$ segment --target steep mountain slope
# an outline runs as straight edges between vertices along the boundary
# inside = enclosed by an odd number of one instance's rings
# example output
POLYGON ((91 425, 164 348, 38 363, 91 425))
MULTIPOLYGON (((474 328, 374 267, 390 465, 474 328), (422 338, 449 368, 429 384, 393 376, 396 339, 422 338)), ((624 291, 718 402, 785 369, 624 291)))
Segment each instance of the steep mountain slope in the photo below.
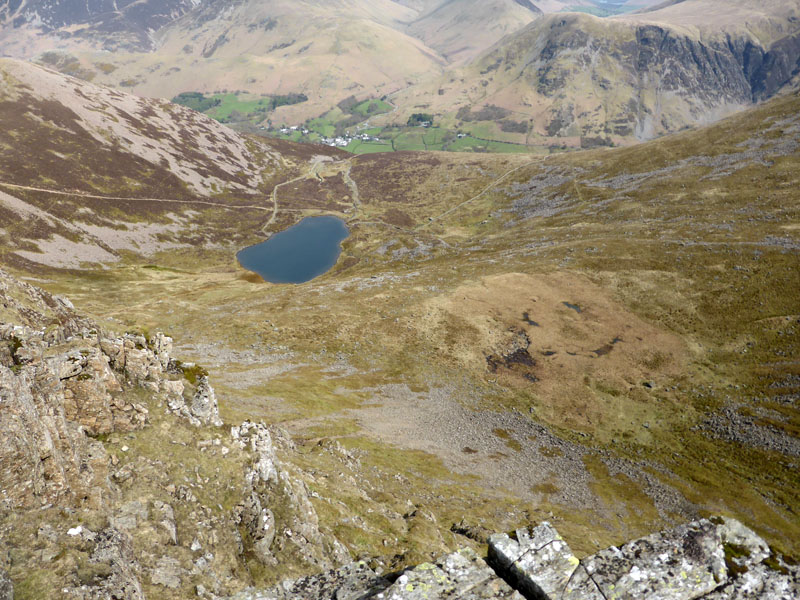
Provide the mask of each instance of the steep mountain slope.
MULTIPOLYGON (((144 3, 131 5, 154 21, 144 26, 118 19, 101 27, 94 17, 72 13, 75 19, 59 29, 44 28, 36 16, 31 22, 8 19, 0 34, 0 44, 5 54, 28 59, 43 56, 51 64, 69 73, 116 86, 130 88, 141 94, 170 98, 181 92, 238 89, 259 93, 307 93, 311 101, 286 112, 291 120, 320 114, 351 94, 378 95, 402 87, 424 73, 437 73, 445 61, 420 41, 401 32, 416 17, 416 11, 389 0, 324 2, 312 1, 231 2, 227 0, 208 0, 190 5, 191 11, 172 7, 171 18, 158 23, 159 5, 144 3), (133 32, 147 37, 141 44, 125 42, 133 32)), ((52 15, 47 22, 58 23, 57 15, 52 15)))
POLYGON ((66 39, 78 47, 97 47, 110 51, 128 50, 139 51, 149 51, 155 48, 153 33, 198 5, 198 1, 192 0, 100 0, 92 2, 73 0, 50 2, 39 0, 17 0, 0 6, 0 23, 3 28, 0 39, 6 53, 22 56, 32 57, 34 53, 49 49, 56 39, 66 39), (54 35, 46 41, 38 39, 49 35, 54 35))
POLYGON ((212 4, 188 16, 162 32, 159 52, 146 60, 149 65, 161 63, 156 77, 146 72, 146 66, 140 62, 136 76, 142 80, 136 91, 170 97, 180 91, 194 90, 243 89, 259 92, 282 93, 305 93, 310 99, 301 105, 283 108, 277 116, 292 122, 319 115, 349 95, 378 96, 403 86, 427 73, 442 71, 443 59, 419 41, 398 30, 404 22, 413 19, 413 13, 388 0, 381 2, 332 3, 304 2, 241 3, 221 12, 217 4, 212 4))
POLYGON ((439 5, 410 24, 407 30, 409 34, 421 40, 428 46, 436 50, 450 63, 457 64, 467 61, 499 40, 506 35, 519 29, 541 14, 541 10, 531 2, 512 0, 493 0, 489 1, 469 0, 450 0, 439 5))
POLYGON ((276 454, 286 441, 281 432, 248 421, 223 431, 214 392, 202 370, 171 357, 172 340, 160 333, 115 335, 75 312, 68 300, 53 296, 0 270, 0 395, 2 399, 0 469, 0 537, 7 552, 0 573, 6 598, 82 598, 140 600, 147 598, 186 598, 207 587, 217 593, 232 593, 243 586, 276 581, 276 576, 321 569, 350 561, 350 557, 331 532, 321 532, 303 481, 285 469, 276 454), (268 564, 270 576, 250 573, 268 564), (9 580, 14 582, 14 595, 9 594, 9 580))
MULTIPOLYGON (((397 574, 383 571, 398 565, 375 556, 354 563, 349 551, 321 521, 316 508, 342 501, 320 495, 316 477, 341 476, 336 495, 377 490, 363 476, 358 482, 344 473, 360 474, 360 460, 337 442, 319 441, 312 472, 286 468, 302 454, 281 429, 248 421, 223 431, 214 392, 202 370, 172 357, 172 339, 161 334, 115 336, 76 313, 68 299, 53 296, 0 270, 0 396, 3 402, 0 424, 4 442, 0 447, 0 538, 6 555, 0 567, 0 592, 7 598, 78 598, 131 600, 211 597, 221 600, 339 600, 343 598, 411 600, 443 600, 457 595, 461 600, 522 599, 520 592, 544 589, 560 599, 567 581, 570 599, 591 600, 616 594, 626 597, 667 592, 676 600, 689 600, 699 595, 724 600, 755 592, 772 600, 792 600, 800 589, 800 570, 794 561, 734 519, 717 516, 685 524, 579 559, 549 521, 517 528, 513 537, 467 524, 465 518, 451 526, 460 549, 397 574), (486 562, 474 550, 475 542, 489 542, 486 562)), ((398 520, 384 500, 370 503, 387 521, 398 520)), ((346 512, 342 520, 359 519, 358 514, 346 512)), ((437 548, 427 541, 425 551, 432 554, 437 548)), ((378 473, 387 480, 397 473, 378 473)))
MULTIPOLYGON (((798 299, 800 96, 792 93, 710 127, 628 148, 543 157, 407 153, 354 157, 320 147, 258 142, 229 132, 199 115, 131 97, 19 63, 3 62, 3 123, 1 259, 7 268, 71 300, 101 331, 167 331, 192 378, 209 372, 225 424, 262 420, 286 428, 287 436, 270 431, 297 486, 256 488, 259 504, 247 501, 246 479, 261 442, 222 457, 227 434, 173 423, 166 407, 193 417, 194 391, 185 402, 126 400, 145 407, 155 427, 101 434, 98 441, 126 467, 113 519, 148 533, 141 540, 142 581, 164 597, 186 595, 198 582, 220 595, 250 584, 266 585, 286 572, 309 573, 315 560, 336 563, 337 547, 319 546, 314 530, 332 535, 352 557, 381 557, 373 564, 392 572, 468 543, 478 550, 487 533, 551 519, 578 556, 711 512, 739 516, 777 547, 796 553, 800 530, 796 509, 798 438, 798 299), (308 215, 337 214, 351 230, 334 270, 297 287, 268 284, 237 266, 235 252, 308 215), (308 501, 317 517, 317 529, 301 530, 271 497, 282 489, 308 501), (155 501, 174 506, 178 545, 154 552, 152 539, 171 545, 155 501), (13 148, 42 148, 13 164, 13 148), (104 249, 108 254, 77 253, 67 243, 104 249), (257 506, 274 511, 276 538, 257 506), (214 172, 205 151, 227 157, 214 172), (210 551, 218 584, 202 568, 210 551), (205 487, 221 479, 236 489, 205 487), (23 168, 35 159, 39 174, 23 168), (162 466, 172 452, 174 469, 162 466)), ((27 562, 53 554, 58 568, 39 567, 36 578, 75 572, 74 586, 104 578, 92 566, 97 540, 83 540, 60 558, 44 536, 31 548, 43 512, 11 513, 4 527, 27 562)), ((91 329, 69 349, 51 351, 84 369, 96 345, 91 329)), ((102 336, 143 354, 154 335, 102 336)), ((26 333, 32 349, 45 348, 43 324, 26 333)), ((20 346, 8 336, 10 382, 20 346)), ((125 388, 133 395, 146 393, 154 379, 125 388)), ((78 512, 93 533, 108 527, 78 512)), ((75 374, 77 389, 96 384, 75 374)), ((53 507, 47 519, 66 518, 53 507)), ((14 577, 27 572, 18 560, 14 577)))
MULTIPOLYGON (((404 105, 426 104, 428 111, 453 117, 454 107, 470 108, 473 114, 488 106, 498 106, 510 120, 517 121, 518 142, 542 137, 570 145, 648 139, 663 133, 714 120, 781 91, 798 71, 800 52, 798 22, 800 4, 794 0, 755 5, 741 1, 716 3, 712 0, 689 0, 659 10, 602 20, 588 15, 546 15, 505 39, 459 73, 450 73, 427 85, 409 89, 397 99, 404 105)), ((458 121, 483 120, 463 112, 458 121)), ((497 122, 496 113, 490 112, 487 121, 497 122)))
POLYGON ((231 242, 242 235, 237 220, 266 221, 273 212, 269 192, 277 181, 307 170, 307 157, 331 151, 295 146, 277 141, 270 145, 261 140, 246 138, 191 110, 159 100, 146 100, 97 86, 16 60, 2 59, 0 65, 3 86, 0 92, 0 115, 5 123, 15 123, 0 133, 0 153, 4 166, 0 186, 0 209, 5 261, 30 261, 57 266, 79 267, 82 261, 118 262, 127 250, 145 254, 168 248, 187 248, 231 242), (215 228, 199 227, 199 223, 217 222, 215 228), (273 144, 283 147, 284 153, 277 152, 273 144))

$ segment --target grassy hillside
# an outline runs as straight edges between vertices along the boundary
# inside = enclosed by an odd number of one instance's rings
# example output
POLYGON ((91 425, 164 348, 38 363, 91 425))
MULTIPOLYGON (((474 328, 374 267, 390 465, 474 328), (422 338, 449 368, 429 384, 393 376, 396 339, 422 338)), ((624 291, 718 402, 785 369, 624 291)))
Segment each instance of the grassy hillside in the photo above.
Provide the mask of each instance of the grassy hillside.
MULTIPOLYGON (((176 180, 170 218, 181 247, 129 247, 112 260, 89 258, 67 271, 32 255, 57 253, 48 241, 67 234, 70 222, 83 226, 84 207, 97 210, 91 198, 73 194, 69 173, 52 172, 36 194, 12 187, 33 181, 17 171, 3 172, 1 202, 25 231, 25 250, 8 231, 2 239, 5 265, 74 301, 77 307, 114 328, 162 329, 174 336, 182 354, 210 371, 226 423, 259 418, 287 427, 298 448, 288 459, 304 469, 308 488, 338 502, 316 502, 322 526, 333 529, 354 556, 384 556, 394 568, 467 541, 449 529, 461 520, 498 531, 547 517, 581 554, 701 514, 720 512, 738 516, 779 547, 797 554, 800 525, 796 511, 800 353, 800 204, 797 198, 800 97, 791 94, 710 127, 633 147, 545 157, 408 152, 353 157, 332 150, 324 157, 283 141, 270 146, 272 162, 236 177, 263 174, 260 202, 239 192, 199 195, 176 180), (345 219, 351 232, 335 269, 318 279, 297 286, 269 285, 236 265, 235 251, 306 216, 325 212, 345 219), (336 442, 354 457, 345 470, 321 450, 336 442), (55 232, 35 223, 62 223, 55 232)), ((152 176, 130 169, 131 202, 109 198, 105 205, 126 232, 162 223, 162 213, 142 211, 133 191, 152 176)), ((5 146, 42 126, 50 133, 76 123, 39 98, 37 117, 4 119, 5 146)), ((114 150, 98 138, 83 138, 87 155, 111 162, 114 150)), ((131 126, 159 149, 162 135, 142 120, 131 126)), ((189 115, 205 128, 214 123, 192 113, 175 113, 179 123, 189 115)), ((228 148, 255 142, 242 136, 228 148)))

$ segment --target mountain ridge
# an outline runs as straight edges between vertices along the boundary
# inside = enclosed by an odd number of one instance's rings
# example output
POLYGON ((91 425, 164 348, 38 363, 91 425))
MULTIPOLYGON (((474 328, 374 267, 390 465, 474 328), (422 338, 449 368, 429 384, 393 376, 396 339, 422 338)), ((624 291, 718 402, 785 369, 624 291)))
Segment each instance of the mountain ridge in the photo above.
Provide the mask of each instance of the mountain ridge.
MULTIPOLYGON (((752 102, 726 90, 726 78, 740 78, 726 65, 715 65, 714 53, 724 57, 720 62, 757 61, 766 72, 757 99, 768 98, 797 73, 800 34, 792 23, 799 13, 796 0, 773 0, 757 7, 738 1, 720 4, 718 0, 693 0, 663 7, 647 3, 648 11, 612 16, 601 24, 571 16, 565 21, 570 32, 559 31, 551 11, 587 6, 544 3, 544 17, 513 0, 401 3, 385 0, 380 4, 345 2, 321 5, 308 0, 300 5, 276 1, 266 4, 212 0, 195 3, 139 3, 121 7, 151 15, 128 31, 123 25, 116 36, 103 29, 92 42, 94 27, 80 8, 68 28, 38 35, 34 25, 15 28, 9 16, 0 36, 7 53, 30 58, 36 56, 63 71, 150 96, 173 97, 181 92, 214 92, 240 90, 258 94, 306 94, 307 102, 277 107, 269 117, 274 123, 299 124, 323 114, 353 95, 360 100, 390 96, 402 102, 401 110, 376 120, 377 124, 404 124, 410 115, 430 107, 449 125, 457 125, 456 111, 465 107, 475 112, 491 103, 526 116, 502 127, 498 120, 466 129, 476 137, 532 146, 579 145, 579 137, 609 143, 626 143, 712 120, 752 102), (501 56, 521 53, 512 46, 529 37, 547 37, 596 67, 601 62, 598 78, 610 91, 598 90, 585 73, 568 73, 555 56, 530 56, 544 75, 528 74, 511 83, 500 71, 522 69, 501 56), (655 84, 636 82, 635 58, 626 44, 641 36, 661 38, 660 45, 671 45, 666 58, 654 53, 653 69, 681 70, 660 92, 657 72, 655 84), (537 90, 554 82, 579 115, 561 115, 537 90), (698 68, 717 97, 711 103, 699 95, 698 68), (624 95, 653 97, 630 108, 620 97, 624 95), (129 35, 145 35, 141 44, 122 47, 129 35), (579 119, 575 132, 554 122, 579 119), (117 53, 96 51, 110 38, 117 53), (555 70, 563 74, 548 83, 548 72, 555 70), (596 47, 603 47, 605 56, 594 58, 596 47), (667 106, 663 120, 659 114, 658 103, 667 106), (628 121, 627 127, 611 121, 628 121)), ((57 13, 47 21, 54 24, 66 21, 57 13)), ((22 3, 15 14, 30 5, 22 3)))

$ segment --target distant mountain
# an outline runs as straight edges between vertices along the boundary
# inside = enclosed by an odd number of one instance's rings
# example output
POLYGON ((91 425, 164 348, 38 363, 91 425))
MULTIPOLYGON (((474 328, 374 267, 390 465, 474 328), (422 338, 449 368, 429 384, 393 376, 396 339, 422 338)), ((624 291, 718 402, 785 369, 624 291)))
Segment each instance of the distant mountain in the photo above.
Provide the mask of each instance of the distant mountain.
POLYGON ((151 0, 126 4, 69 2, 53 6, 45 2, 29 2, 7 7, 0 32, 0 53, 20 58, 36 58, 64 72, 150 96, 172 97, 183 91, 245 90, 258 93, 305 93, 310 99, 301 106, 282 109, 280 118, 293 122, 320 114, 348 96, 380 96, 409 86, 432 74, 440 73, 448 63, 467 60, 531 21, 541 11, 528 0, 446 0, 398 2, 391 0, 295 0, 235 0, 151 0))
POLYGON ((449 0, 422 15, 408 27, 407 32, 437 51, 449 62, 456 63, 467 61, 506 35, 515 31, 534 20, 543 11, 528 0, 449 0))
POLYGON ((800 70, 800 0, 684 0, 676 3, 653 0, 335 0, 141 0, 48 3, 42 0, 17 0, 1 7, 0 54, 39 61, 68 74, 148 96, 171 98, 182 92, 245 92, 274 95, 303 95, 308 101, 281 106, 269 114, 273 123, 297 124, 324 114, 348 98, 362 100, 390 96, 397 109, 375 122, 405 124, 412 113, 436 114, 436 122, 474 134, 477 138, 540 146, 568 146, 627 143, 713 120, 781 91, 800 70))
POLYGON ((604 19, 585 14, 550 14, 537 19, 502 40, 459 72, 450 71, 434 81, 407 91, 397 102, 406 105, 419 105, 424 97, 428 111, 450 119, 457 126, 504 119, 520 141, 551 138, 568 145, 622 143, 633 138, 643 140, 690 125, 709 122, 781 91, 800 70, 800 2, 772 0, 755 6, 746 1, 688 0, 656 10, 604 19))
MULTIPOLYGON (((198 5, 202 0, 90 0, 86 1, 72 0, 53 2, 46 0, 12 0, 4 5, 0 5, 0 21, 6 34, 11 30, 32 34, 45 34, 54 33, 59 40, 89 43, 109 51, 125 50, 150 51, 156 47, 154 33, 198 5)), ((0 43, 6 44, 6 36, 0 33, 0 43)))

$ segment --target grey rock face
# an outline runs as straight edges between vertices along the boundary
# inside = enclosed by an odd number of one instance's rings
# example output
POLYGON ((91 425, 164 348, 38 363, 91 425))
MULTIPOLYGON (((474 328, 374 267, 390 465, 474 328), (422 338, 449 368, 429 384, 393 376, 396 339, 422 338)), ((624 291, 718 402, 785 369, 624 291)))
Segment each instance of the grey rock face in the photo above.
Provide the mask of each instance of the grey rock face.
POLYGON ((203 376, 198 383, 197 390, 192 402, 190 410, 191 414, 204 424, 210 424, 218 427, 223 425, 219 415, 218 403, 213 389, 209 383, 207 377, 203 376))
POLYGON ((159 559, 151 573, 151 581, 155 584, 174 589, 179 587, 181 583, 181 576, 182 570, 180 566, 180 562, 176 559, 166 556, 159 559))
POLYGON ((548 111, 546 130, 550 136, 581 136, 583 145, 607 143, 608 135, 634 136, 640 139, 649 139, 661 133, 675 131, 692 122, 700 123, 715 119, 719 109, 729 112, 773 96, 791 84, 800 64, 800 35, 793 26, 786 29, 788 35, 765 46, 750 34, 733 32, 717 36, 692 35, 672 26, 642 23, 610 27, 600 33, 587 26, 586 19, 566 14, 536 20, 507 38, 511 41, 484 55, 481 65, 504 65, 499 69, 517 70, 519 78, 545 97, 560 98, 588 73, 595 87, 607 90, 621 85, 630 101, 614 106, 602 119, 588 117, 585 111, 564 100, 555 103, 548 111), (607 59, 601 65, 595 61, 599 53, 607 59), (670 107, 677 98, 681 101, 670 107))
POLYGON ((252 589, 246 590, 229 598, 228 600, 365 600, 373 597, 389 587, 389 582, 378 575, 363 562, 357 562, 316 575, 285 581, 280 585, 268 590, 260 591, 252 589))
POLYGON ((375 597, 387 600, 427 600, 437 598, 445 599, 478 600, 500 599, 523 600, 523 596, 512 588, 504 581, 481 559, 470 549, 464 549, 441 558, 435 564, 424 563, 402 574, 387 590, 375 597))
POLYGON ((615 595, 619 598, 651 598, 655 600, 687 600, 700 597, 713 591, 728 576, 720 534, 716 526, 707 520, 700 520, 666 532, 654 534, 618 547, 608 548, 582 561, 561 597, 570 600, 597 596, 599 591, 605 598, 615 595))
POLYGON ((177 532, 175 520, 174 511, 171 505, 157 500, 154 503, 154 507, 156 512, 160 518, 159 524, 162 529, 167 535, 170 544, 175 545, 177 544, 177 532))
POLYGON ((13 588, 13 584, 7 574, 4 570, 0 570, 0 600, 13 600, 14 594, 13 588))
POLYGON ((109 520, 111 526, 119 530, 129 531, 135 529, 140 522, 148 520, 148 508, 146 504, 140 501, 131 501, 121 506, 109 520))
MULTIPOLYGON (((544 598, 557 597, 568 585, 579 562, 565 541, 549 523, 545 522, 532 529, 521 529, 516 532, 516 540, 512 540, 507 534, 494 534, 489 539, 489 561, 518 589, 530 598, 544 598)), ((595 591, 586 598, 600 598, 599 594, 595 591)))
POLYGON ((214 390, 206 376, 201 376, 198 382, 197 388, 190 404, 186 403, 183 394, 185 387, 182 381, 160 380, 159 389, 167 395, 167 404, 169 411, 188 420, 193 426, 209 425, 220 427, 223 423, 219 415, 218 402, 214 390))
POLYGON ((800 571, 783 564, 774 557, 769 564, 764 561, 772 555, 768 545, 750 529, 733 519, 716 518, 712 521, 704 519, 635 540, 621 546, 608 548, 579 561, 552 527, 544 523, 530 530, 518 530, 516 541, 503 534, 491 536, 489 543, 490 562, 502 576, 529 598, 559 600, 649 599, 662 600, 690 600, 701 597, 716 600, 731 598, 796 598, 800 589, 800 571))
POLYGON ((800 582, 796 571, 793 575, 787 568, 785 572, 777 571, 763 564, 756 564, 749 567, 735 578, 727 582, 708 595, 703 598, 709 600, 752 600, 756 599, 771 600, 795 600, 800 597, 800 582))
POLYGON ((148 33, 168 24, 196 6, 197 2, 190 0, 99 0, 90 3, 73 0, 52 3, 38 0, 31 2, 11 2, 0 8, 0 20, 7 22, 14 27, 32 26, 45 32, 82 24, 72 35, 95 42, 104 49, 110 51, 123 49, 132 50, 153 50, 154 44, 148 33))

